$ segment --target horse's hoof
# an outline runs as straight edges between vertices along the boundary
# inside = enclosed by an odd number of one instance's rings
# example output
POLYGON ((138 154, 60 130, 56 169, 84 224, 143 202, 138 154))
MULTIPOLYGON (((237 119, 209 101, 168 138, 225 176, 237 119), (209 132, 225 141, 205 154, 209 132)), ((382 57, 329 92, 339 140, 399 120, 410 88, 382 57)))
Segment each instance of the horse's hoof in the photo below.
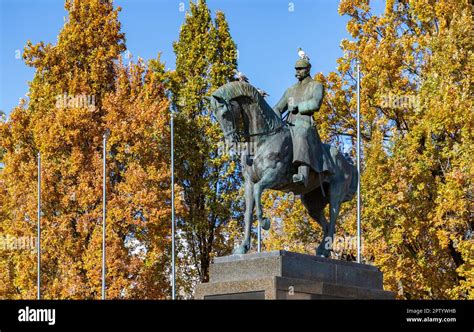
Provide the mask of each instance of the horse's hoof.
POLYGON ((238 255, 247 253, 248 249, 247 250, 247 246, 243 245, 239 245, 239 246, 234 248, 233 253, 234 255, 238 255))
POLYGON ((328 249, 318 247, 316 251, 316 255, 319 256, 327 258, 329 258, 331 254, 331 251, 327 250, 328 249))
POLYGON ((267 218, 262 218, 260 221, 261 228, 266 231, 270 229, 270 224, 271 224, 269 219, 267 218))

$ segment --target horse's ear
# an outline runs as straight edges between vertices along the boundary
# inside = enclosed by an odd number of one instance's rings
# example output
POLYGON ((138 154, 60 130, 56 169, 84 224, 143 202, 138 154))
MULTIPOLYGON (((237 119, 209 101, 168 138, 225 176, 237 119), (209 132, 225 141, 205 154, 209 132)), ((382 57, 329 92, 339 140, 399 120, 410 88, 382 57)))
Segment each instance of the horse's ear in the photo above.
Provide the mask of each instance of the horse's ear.
POLYGON ((214 94, 211 96, 217 100, 217 102, 222 103, 224 103, 224 99, 221 97, 214 94))

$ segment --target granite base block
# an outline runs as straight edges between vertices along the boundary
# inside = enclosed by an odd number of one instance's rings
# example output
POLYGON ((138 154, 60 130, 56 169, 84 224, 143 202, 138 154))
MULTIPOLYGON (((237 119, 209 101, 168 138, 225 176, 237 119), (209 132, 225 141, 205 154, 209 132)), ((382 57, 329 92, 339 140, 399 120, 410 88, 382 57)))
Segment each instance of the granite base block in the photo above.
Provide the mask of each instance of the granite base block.
POLYGON ((383 290, 383 277, 381 272, 374 266, 330 259, 316 256, 294 253, 286 251, 272 251, 268 252, 228 256, 216 258, 210 269, 210 282, 197 285, 194 299, 394 299, 394 293, 383 290))

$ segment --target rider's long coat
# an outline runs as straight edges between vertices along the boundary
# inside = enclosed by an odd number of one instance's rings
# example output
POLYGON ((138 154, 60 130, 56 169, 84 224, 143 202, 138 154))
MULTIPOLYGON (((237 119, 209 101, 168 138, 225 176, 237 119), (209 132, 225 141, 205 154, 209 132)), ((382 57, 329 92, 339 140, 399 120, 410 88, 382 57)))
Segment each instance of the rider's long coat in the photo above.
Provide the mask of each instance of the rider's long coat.
POLYGON ((293 143, 293 163, 298 165, 303 164, 310 166, 315 172, 331 171, 329 156, 325 154, 319 135, 315 126, 313 126, 313 113, 319 110, 324 96, 324 86, 319 82, 314 80, 309 76, 286 90, 283 96, 274 108, 275 111, 281 114, 288 110, 290 111, 287 122, 290 127, 293 143), (294 106, 298 106, 298 114, 290 113, 294 106))

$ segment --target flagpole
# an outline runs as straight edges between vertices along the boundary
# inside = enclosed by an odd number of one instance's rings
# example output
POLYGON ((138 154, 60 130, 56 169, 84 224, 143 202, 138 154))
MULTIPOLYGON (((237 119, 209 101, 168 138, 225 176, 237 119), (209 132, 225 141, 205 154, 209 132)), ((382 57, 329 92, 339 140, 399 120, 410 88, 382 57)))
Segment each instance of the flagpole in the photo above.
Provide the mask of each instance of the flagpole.
POLYGON ((37 188, 37 242, 37 299, 40 300, 41 298, 41 224, 40 226, 41 218, 41 154, 42 153, 38 152, 38 157, 37 161, 38 165, 37 188))
POLYGON ((173 105, 171 108, 170 130, 171 132, 171 197, 172 219, 172 273, 171 277, 172 287, 172 300, 175 300, 176 296, 176 291, 175 268, 175 213, 174 190, 174 115, 175 115, 173 105))
POLYGON ((360 187, 361 179, 360 156, 361 141, 360 136, 360 62, 358 59, 356 63, 357 65, 357 154, 356 152, 357 158, 357 171, 358 175, 357 188, 357 262, 361 264, 361 202, 360 187))
POLYGON ((260 252, 261 252, 261 224, 260 220, 258 220, 258 224, 257 239, 258 244, 257 245, 257 251, 260 252))
POLYGON ((105 290, 106 284, 106 229, 106 149, 107 139, 109 134, 109 130, 107 129, 103 136, 103 213, 102 222, 103 220, 102 227, 102 290, 101 288, 102 296, 102 300, 106 300, 106 294, 105 290))

